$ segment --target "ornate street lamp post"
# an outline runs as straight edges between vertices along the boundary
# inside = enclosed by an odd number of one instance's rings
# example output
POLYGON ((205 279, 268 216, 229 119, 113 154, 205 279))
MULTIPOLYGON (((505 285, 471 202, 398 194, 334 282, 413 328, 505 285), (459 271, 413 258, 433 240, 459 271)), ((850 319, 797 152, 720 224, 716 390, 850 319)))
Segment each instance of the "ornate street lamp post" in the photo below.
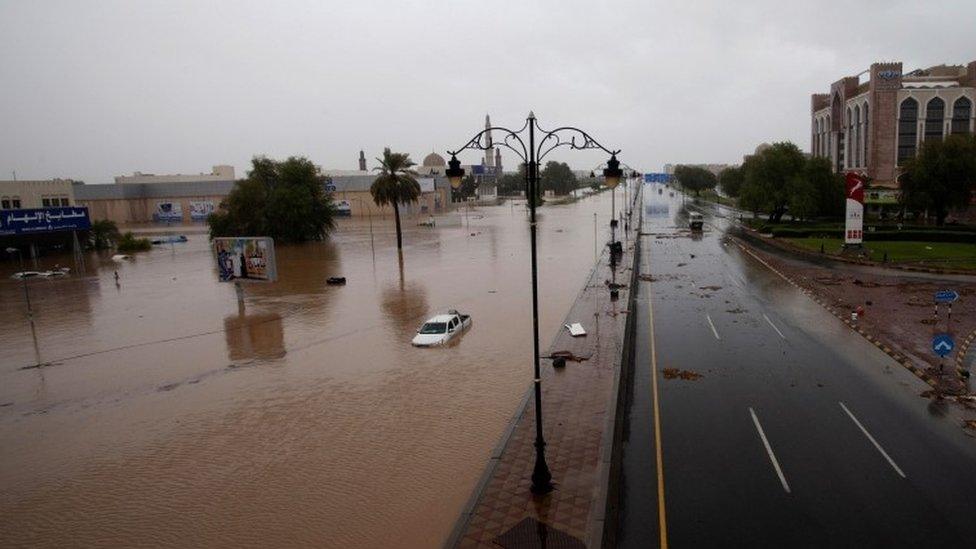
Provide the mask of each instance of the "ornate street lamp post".
POLYGON ((536 224, 536 205, 539 187, 538 166, 547 154, 558 147, 567 146, 572 150, 601 149, 612 156, 604 173, 608 185, 616 186, 622 174, 615 155, 621 151, 607 149, 581 129, 565 126, 548 132, 539 127, 534 114, 530 112, 523 127, 518 130, 513 130, 503 127, 490 127, 478 133, 459 149, 448 152, 451 156, 446 173, 452 187, 457 189, 465 173, 455 155, 466 149, 487 151, 494 145, 484 137, 494 130, 503 134, 503 139, 493 143, 511 149, 526 165, 526 189, 530 213, 531 282, 532 288, 534 392, 536 435, 535 443, 536 457, 532 477, 531 491, 536 494, 545 494, 553 489, 552 476, 545 459, 545 443, 542 424, 540 354, 539 333, 536 224), (540 132, 541 139, 536 143, 536 131, 540 132), (528 143, 521 137, 527 132, 528 143))

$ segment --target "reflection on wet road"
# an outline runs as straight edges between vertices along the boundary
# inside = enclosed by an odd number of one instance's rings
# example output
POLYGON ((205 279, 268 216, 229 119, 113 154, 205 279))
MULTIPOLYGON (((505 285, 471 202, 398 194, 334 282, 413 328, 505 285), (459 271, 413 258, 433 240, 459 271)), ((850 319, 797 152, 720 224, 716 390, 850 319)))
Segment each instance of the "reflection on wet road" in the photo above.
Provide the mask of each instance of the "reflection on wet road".
MULTIPOLYGON (((42 368, 22 368, 36 363, 19 284, 0 272, 0 344, 4 349, 0 377, 0 546, 290 546, 343 547, 436 546, 444 540, 531 378, 528 230, 522 204, 473 209, 466 224, 459 214, 438 218, 437 228, 406 227, 403 272, 398 265, 391 220, 373 220, 375 249, 366 222, 345 219, 330 241, 277 249, 280 283, 247 286, 246 310, 239 312, 233 287, 217 283, 205 234, 191 234, 189 243, 157 248, 124 264, 90 256, 87 275, 31 282, 42 368), (457 344, 441 349, 411 348, 413 332, 428 315, 450 308, 473 314, 474 326, 457 344), (329 276, 346 276, 346 286, 326 286, 329 276)), ((610 210, 610 195, 540 210, 540 332, 545 343, 556 331, 593 263, 593 213, 599 214, 601 246, 610 210)))
POLYGON ((650 539, 677 547, 741 546, 772 547, 882 546, 887 547, 964 546, 976 533, 970 520, 972 493, 976 492, 976 448, 951 417, 932 415, 928 401, 918 395, 928 387, 725 236, 733 216, 723 208, 650 190, 645 211, 642 270, 645 279, 638 293, 635 370, 623 450, 621 524, 617 533, 621 547, 647 547, 650 539), (689 209, 705 214, 706 228, 700 239, 686 230, 689 209), (654 395, 659 398, 660 431, 654 432, 654 395))

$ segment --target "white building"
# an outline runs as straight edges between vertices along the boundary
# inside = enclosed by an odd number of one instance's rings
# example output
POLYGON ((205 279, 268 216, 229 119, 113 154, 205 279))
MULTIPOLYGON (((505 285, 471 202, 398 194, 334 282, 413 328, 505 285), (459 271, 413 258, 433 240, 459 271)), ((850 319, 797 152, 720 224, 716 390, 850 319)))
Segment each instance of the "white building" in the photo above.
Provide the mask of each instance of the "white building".
POLYGON ((212 172, 208 174, 203 173, 197 174, 176 174, 160 175, 137 172, 130 176, 115 176, 115 183, 122 184, 167 183, 217 182, 235 181, 235 171, 233 166, 225 165, 213 166, 212 172))

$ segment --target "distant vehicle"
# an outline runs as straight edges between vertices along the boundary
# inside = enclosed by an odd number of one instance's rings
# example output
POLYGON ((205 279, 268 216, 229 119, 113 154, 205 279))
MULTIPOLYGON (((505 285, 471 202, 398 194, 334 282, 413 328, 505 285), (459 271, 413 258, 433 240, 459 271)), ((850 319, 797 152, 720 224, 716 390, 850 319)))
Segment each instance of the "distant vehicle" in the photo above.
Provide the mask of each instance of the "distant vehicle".
POLYGON ((689 215, 689 226, 692 231, 703 231, 703 217, 701 213, 695 212, 691 212, 689 215))
POLYGON ((12 275, 11 278, 16 279, 20 279, 31 278, 41 276, 42 273, 37 271, 20 271, 22 272, 17 272, 12 275))
POLYGON ((412 341, 412 345, 419 347, 441 346, 459 335, 471 325, 470 315, 461 314, 455 310, 451 310, 444 314, 436 315, 427 320, 421 327, 412 341))
POLYGON ((151 239, 151 243, 154 245, 160 245, 170 243, 183 243, 189 241, 185 235, 172 235, 163 237, 151 239))

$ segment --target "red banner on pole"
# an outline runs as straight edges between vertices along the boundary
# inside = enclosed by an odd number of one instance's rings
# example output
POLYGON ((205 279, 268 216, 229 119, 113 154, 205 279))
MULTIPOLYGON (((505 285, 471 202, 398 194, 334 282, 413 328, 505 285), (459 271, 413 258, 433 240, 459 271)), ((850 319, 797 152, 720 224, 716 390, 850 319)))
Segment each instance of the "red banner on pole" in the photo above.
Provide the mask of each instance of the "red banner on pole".
POLYGON ((860 175, 854 172, 848 172, 846 175, 846 194, 848 199, 854 200, 863 205, 864 201, 864 182, 860 175))
POLYGON ((864 182, 858 173, 848 172, 845 178, 846 195, 845 244, 852 245, 862 243, 863 239, 864 182))

